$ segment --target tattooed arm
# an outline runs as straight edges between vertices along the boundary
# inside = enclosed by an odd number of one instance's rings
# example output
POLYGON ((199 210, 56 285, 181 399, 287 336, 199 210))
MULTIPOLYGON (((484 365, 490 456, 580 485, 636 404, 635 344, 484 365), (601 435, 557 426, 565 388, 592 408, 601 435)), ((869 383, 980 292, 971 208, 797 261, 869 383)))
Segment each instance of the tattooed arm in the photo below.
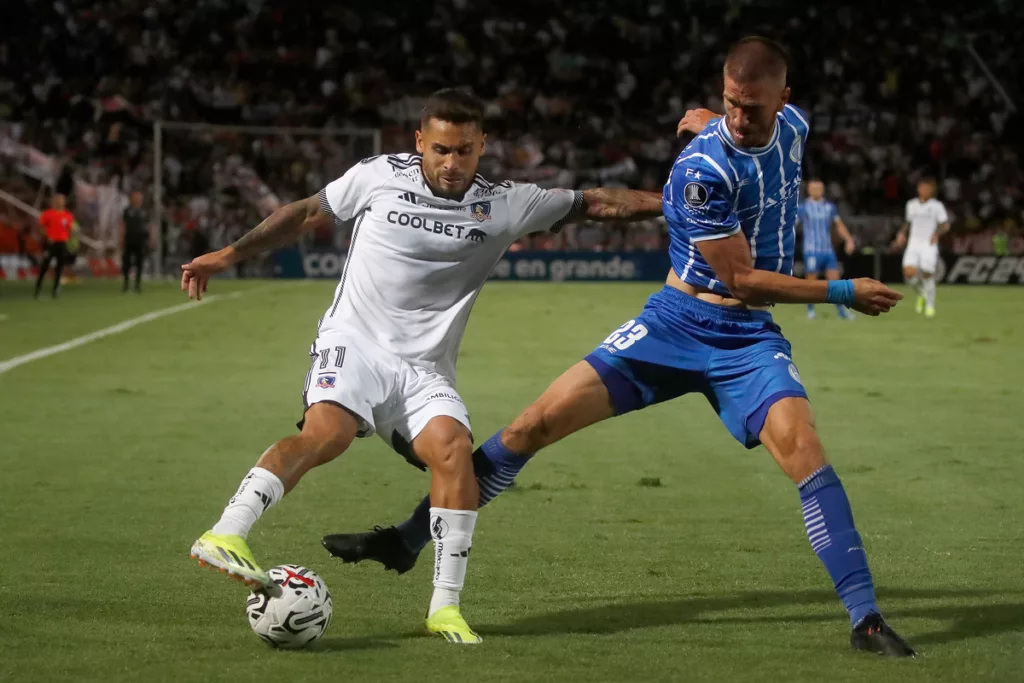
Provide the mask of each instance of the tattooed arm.
POLYGON ((302 233, 313 229, 331 219, 322 207, 319 195, 315 195, 305 199, 285 205, 274 212, 266 219, 227 248, 234 263, 247 259, 264 252, 296 241, 302 233))
POLYGON ((641 221, 662 215, 662 194, 654 192, 613 188, 594 188, 582 191, 583 205, 578 213, 579 217, 597 221, 606 220, 641 221))
POLYGON ((320 196, 315 195, 286 205, 275 211, 261 223, 228 247, 199 257, 182 266, 181 290, 189 292, 189 297, 199 300, 207 289, 208 281, 210 277, 229 268, 237 263, 267 251, 296 241, 301 234, 334 219, 323 207, 320 196))

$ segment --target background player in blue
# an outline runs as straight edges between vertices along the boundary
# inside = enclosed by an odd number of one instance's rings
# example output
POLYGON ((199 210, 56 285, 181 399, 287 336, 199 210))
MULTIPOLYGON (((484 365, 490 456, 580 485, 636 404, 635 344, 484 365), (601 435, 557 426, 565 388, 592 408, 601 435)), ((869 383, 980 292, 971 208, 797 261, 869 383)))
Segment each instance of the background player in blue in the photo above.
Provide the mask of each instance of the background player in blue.
MULTIPOLYGON (((845 253, 852 254, 855 247, 854 240, 842 220, 834 203, 824 198, 824 183, 816 179, 809 182, 807 199, 800 204, 797 216, 797 223, 803 234, 803 248, 806 279, 816 280, 822 272, 828 280, 838 280, 840 275, 838 260, 835 253, 832 240, 832 227, 834 226, 844 242, 845 253)), ((855 318, 843 304, 836 304, 839 317, 845 319, 855 318)), ((808 318, 814 319, 815 315, 814 304, 807 304, 808 318)))
MULTIPOLYGON (((732 435, 750 449, 762 442, 797 486, 809 542, 830 575, 851 619, 853 648, 897 656, 913 656, 913 650, 885 623, 876 604, 872 577, 843 485, 826 459, 790 347, 766 307, 773 303, 843 303, 871 316, 887 311, 903 297, 875 280, 809 281, 791 277, 802 154, 809 128, 804 114, 788 103, 786 52, 772 41, 748 37, 731 48, 724 67, 726 116, 710 121, 678 157, 664 190, 663 207, 670 227, 672 268, 664 289, 651 296, 643 312, 614 331, 590 355, 563 374, 507 428, 496 433, 473 454, 482 506, 502 492, 536 451, 594 423, 691 392, 703 392, 732 435)), ((360 534, 340 534, 324 537, 325 548, 349 563, 371 558, 403 573, 413 566, 418 552, 429 543, 429 499, 423 500, 410 519, 397 526, 360 534)))

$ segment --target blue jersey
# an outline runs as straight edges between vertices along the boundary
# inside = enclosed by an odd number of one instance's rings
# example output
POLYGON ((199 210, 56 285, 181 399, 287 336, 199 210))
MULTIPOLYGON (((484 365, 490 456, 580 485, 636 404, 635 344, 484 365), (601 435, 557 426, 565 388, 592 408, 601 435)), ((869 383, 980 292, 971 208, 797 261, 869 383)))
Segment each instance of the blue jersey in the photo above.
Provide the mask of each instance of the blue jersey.
POLYGON ((741 148, 733 140, 723 119, 713 119, 681 153, 674 164, 663 193, 663 207, 670 234, 670 255, 674 271, 684 282, 727 296, 731 294, 702 257, 697 246, 702 241, 727 237, 742 231, 750 246, 754 267, 792 275, 795 246, 795 224, 802 177, 801 164, 809 128, 806 114, 788 103, 777 116, 777 122, 771 141, 763 148, 741 148))
POLYGON ((798 217, 803 233, 803 248, 804 254, 825 255, 833 253, 833 246, 831 232, 831 228, 838 215, 837 209, 833 203, 825 199, 815 200, 808 198, 799 206, 798 217))

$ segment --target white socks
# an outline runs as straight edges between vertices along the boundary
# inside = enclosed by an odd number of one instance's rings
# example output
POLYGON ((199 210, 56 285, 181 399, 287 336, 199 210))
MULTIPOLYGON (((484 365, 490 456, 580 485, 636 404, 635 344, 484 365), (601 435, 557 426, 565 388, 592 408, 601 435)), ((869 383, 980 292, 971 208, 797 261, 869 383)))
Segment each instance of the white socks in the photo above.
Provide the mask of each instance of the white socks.
POLYGON ((922 279, 918 274, 908 279, 908 284, 910 284, 913 288, 920 296, 924 296, 924 293, 922 283, 922 279))
POLYGON ((220 519, 211 529, 214 534, 238 535, 246 538, 252 526, 261 515, 284 496, 284 485, 276 475, 263 468, 253 467, 242 481, 235 495, 231 498, 220 519))
POLYGON ((428 612, 428 617, 441 608, 452 605, 459 605, 459 594, 464 585, 469 553, 472 545, 472 537, 478 513, 474 511, 430 507, 430 529, 435 548, 434 591, 428 612))
POLYGON ((933 276, 924 280, 921 289, 926 301, 926 306, 929 308, 934 308, 936 296, 936 286, 935 277, 933 276))

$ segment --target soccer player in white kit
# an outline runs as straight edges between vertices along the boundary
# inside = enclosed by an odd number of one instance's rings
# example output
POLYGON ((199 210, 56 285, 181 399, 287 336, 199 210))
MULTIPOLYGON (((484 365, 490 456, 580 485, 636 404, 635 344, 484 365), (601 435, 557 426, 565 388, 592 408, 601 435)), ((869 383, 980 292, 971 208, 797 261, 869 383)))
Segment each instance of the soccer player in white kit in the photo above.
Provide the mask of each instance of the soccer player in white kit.
POLYGON ((455 643, 472 644, 481 640, 461 616, 459 605, 477 513, 479 490, 472 463, 472 434, 468 412, 456 389, 455 370, 459 345, 473 304, 495 264, 514 241, 530 233, 551 230, 578 218, 642 220, 662 214, 660 193, 598 188, 584 191, 545 190, 531 184, 491 183, 475 172, 485 144, 482 103, 464 91, 447 88, 427 99, 416 136, 417 154, 382 155, 361 161, 315 196, 284 206, 231 246, 183 265, 182 288, 198 300, 205 291, 210 277, 255 254, 286 244, 326 221, 356 219, 346 265, 309 353, 312 361, 303 386, 304 414, 300 433, 280 440, 263 454, 228 503, 219 521, 192 545, 191 556, 258 589, 270 581, 247 546, 246 537, 256 520, 295 486, 308 470, 337 458, 357 438, 378 434, 410 462, 431 469, 430 522, 435 549, 434 590, 426 618, 427 629, 455 643))
POLYGON ((905 212, 905 221, 893 245, 898 249, 905 248, 903 263, 904 278, 919 292, 915 310, 929 318, 935 317, 936 284, 935 279, 939 255, 938 240, 950 227, 948 214, 942 202, 935 198, 936 185, 934 180, 925 178, 919 181, 917 187, 918 197, 907 202, 905 212))

